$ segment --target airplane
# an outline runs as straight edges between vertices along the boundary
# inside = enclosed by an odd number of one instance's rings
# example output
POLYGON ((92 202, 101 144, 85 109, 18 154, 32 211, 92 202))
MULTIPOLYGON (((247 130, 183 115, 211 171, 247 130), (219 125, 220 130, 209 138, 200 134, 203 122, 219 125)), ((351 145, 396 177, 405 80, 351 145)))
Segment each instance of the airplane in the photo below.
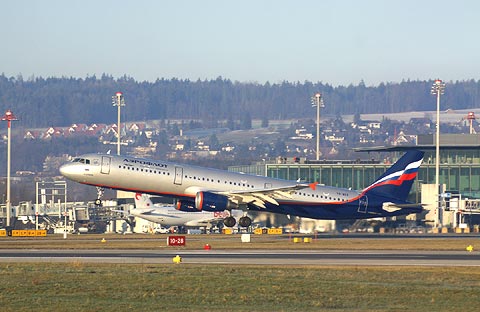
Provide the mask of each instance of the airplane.
MULTIPOLYGON (((423 211, 422 204, 410 203, 406 200, 423 158, 424 153, 420 151, 408 151, 369 186, 360 191, 320 185, 316 182, 310 183, 302 183, 260 176, 251 175, 158 160, 138 158, 120 155, 100 154, 87 154, 77 157, 60 167, 61 174, 68 179, 84 184, 96 186, 100 197, 104 188, 128 191, 175 198, 177 211, 230 211, 234 209, 269 212, 315 219, 337 220, 342 219, 363 219, 406 215, 423 211)), ((247 215, 238 220, 239 226, 249 227, 252 221, 247 215)), ((224 218, 224 226, 231 227, 237 223, 234 216, 224 218)))
MULTIPOLYGON (((160 224, 163 226, 198 227, 207 225, 211 222, 220 221, 230 216, 229 212, 225 211, 218 211, 210 212, 204 211, 200 212, 188 211, 179 211, 173 207, 175 205, 167 204, 154 205, 148 194, 135 193, 135 208, 130 210, 130 215, 134 217, 138 217, 152 222, 160 224)), ((238 215, 238 212, 244 213, 240 211, 235 211, 233 215, 238 215)))

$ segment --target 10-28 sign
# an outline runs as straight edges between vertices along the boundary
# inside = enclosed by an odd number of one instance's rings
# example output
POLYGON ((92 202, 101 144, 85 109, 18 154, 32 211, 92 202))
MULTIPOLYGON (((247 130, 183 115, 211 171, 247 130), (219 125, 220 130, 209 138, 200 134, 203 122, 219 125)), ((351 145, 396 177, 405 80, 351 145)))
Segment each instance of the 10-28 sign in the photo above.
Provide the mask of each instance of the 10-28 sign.
POLYGON ((185 246, 186 242, 186 237, 184 236, 168 236, 167 241, 167 245, 170 246, 185 246))

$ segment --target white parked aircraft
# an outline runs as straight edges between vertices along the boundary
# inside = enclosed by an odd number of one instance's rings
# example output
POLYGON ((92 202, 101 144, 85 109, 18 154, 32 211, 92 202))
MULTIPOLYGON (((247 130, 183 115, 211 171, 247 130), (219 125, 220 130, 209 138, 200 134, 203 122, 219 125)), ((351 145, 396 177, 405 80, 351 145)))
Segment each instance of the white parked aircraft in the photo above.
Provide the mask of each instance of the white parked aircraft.
MULTIPOLYGON (((220 211, 210 212, 204 211, 200 212, 192 211, 180 211, 175 209, 174 205, 164 204, 160 204, 154 205, 148 194, 135 193, 135 208, 130 210, 130 215, 137 217, 156 223, 160 224, 165 227, 176 226, 196 227, 205 226, 214 222, 222 221, 226 218, 230 216, 230 213, 226 211, 220 211)), ((234 215, 238 217, 238 213, 243 214, 243 211, 235 211, 234 215)))

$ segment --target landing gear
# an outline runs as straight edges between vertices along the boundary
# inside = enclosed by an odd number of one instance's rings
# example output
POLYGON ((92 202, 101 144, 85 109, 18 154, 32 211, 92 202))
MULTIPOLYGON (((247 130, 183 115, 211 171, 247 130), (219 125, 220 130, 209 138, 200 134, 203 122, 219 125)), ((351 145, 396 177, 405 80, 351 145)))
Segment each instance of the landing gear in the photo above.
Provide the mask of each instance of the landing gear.
POLYGON ((234 217, 230 216, 228 217, 223 220, 224 225, 228 227, 232 227, 235 226, 236 222, 236 219, 234 217))
POLYGON ((102 202, 101 198, 103 197, 104 192, 104 188, 100 187, 97 187, 97 198, 94 202, 96 206, 102 206, 102 202))
POLYGON ((239 225, 242 227, 248 227, 250 226, 252 222, 251 218, 247 217, 249 216, 244 216, 239 219, 239 225))
MULTIPOLYGON (((241 217, 239 220, 239 225, 242 227, 248 227, 251 225, 252 221, 248 216, 244 216, 246 217, 241 217)), ((230 216, 223 220, 224 225, 227 227, 232 227, 236 225, 236 220, 234 217, 230 216)))

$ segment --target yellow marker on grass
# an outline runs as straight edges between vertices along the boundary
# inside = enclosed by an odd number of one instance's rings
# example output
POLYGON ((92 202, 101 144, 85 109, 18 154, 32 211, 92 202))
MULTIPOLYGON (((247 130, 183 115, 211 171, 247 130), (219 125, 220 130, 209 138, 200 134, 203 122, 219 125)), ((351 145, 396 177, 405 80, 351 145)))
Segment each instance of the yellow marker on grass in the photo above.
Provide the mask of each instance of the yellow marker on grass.
POLYGON ((173 256, 172 262, 173 260, 173 263, 178 264, 182 262, 182 258, 178 255, 177 254, 174 258, 173 256))

